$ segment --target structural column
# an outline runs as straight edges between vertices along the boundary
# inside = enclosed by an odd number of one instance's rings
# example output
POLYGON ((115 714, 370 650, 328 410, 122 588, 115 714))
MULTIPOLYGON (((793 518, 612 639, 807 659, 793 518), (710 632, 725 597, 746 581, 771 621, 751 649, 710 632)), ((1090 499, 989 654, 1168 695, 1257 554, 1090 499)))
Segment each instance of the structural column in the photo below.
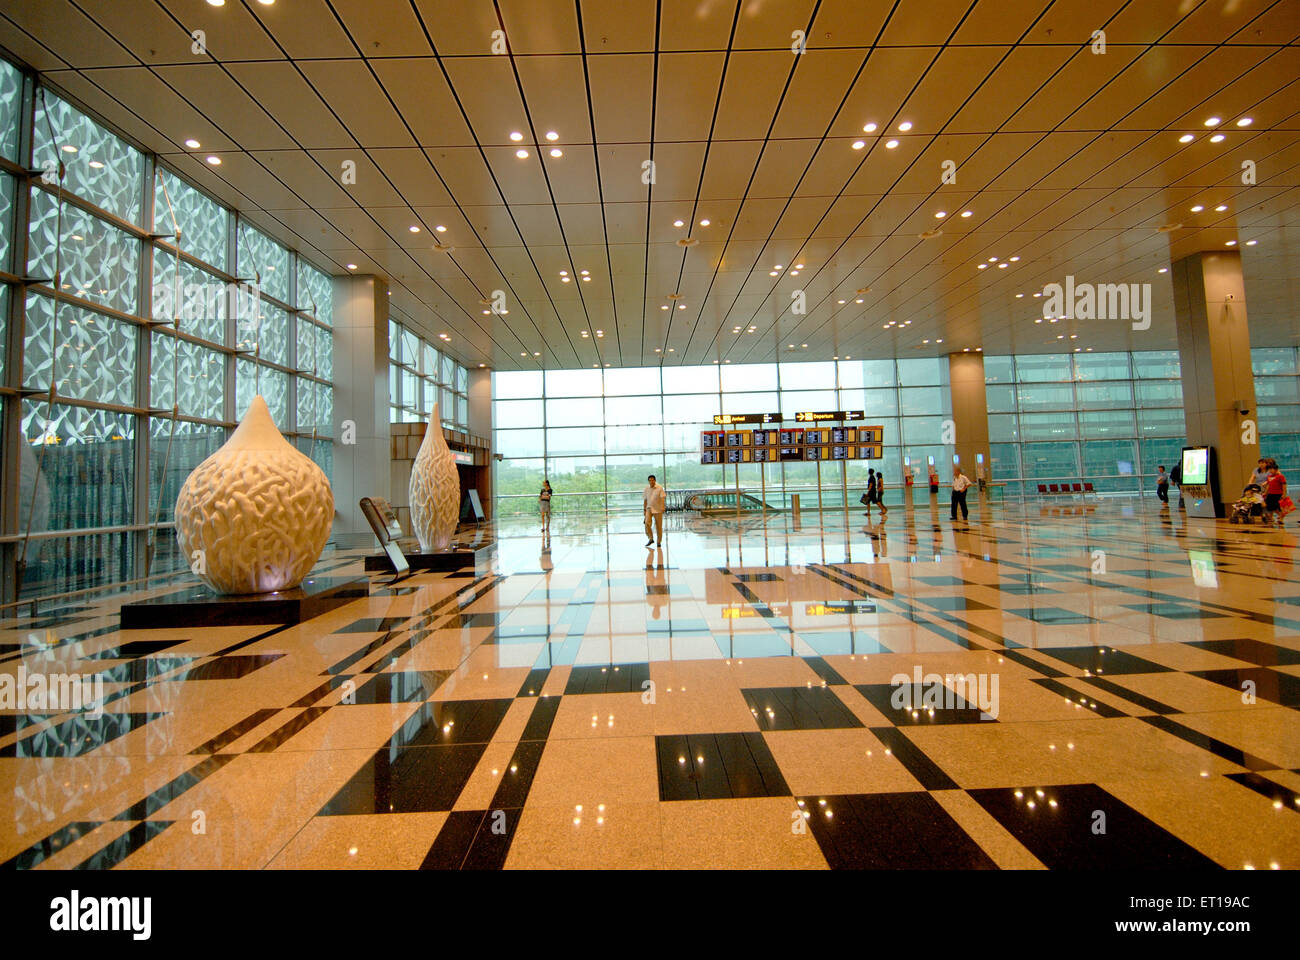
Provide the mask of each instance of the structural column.
POLYGON ((340 548, 374 545, 374 535, 359 509, 359 499, 371 495, 390 499, 390 419, 388 369, 388 288, 386 280, 369 276, 336 277, 333 282, 334 466, 333 488, 336 512, 333 539, 340 548))
POLYGON ((495 456, 492 408, 491 381, 491 370, 485 369, 469 369, 468 416, 468 428, 472 434, 486 438, 489 448, 489 461, 486 469, 481 475, 486 478, 485 488, 478 490, 485 514, 490 519, 495 516, 494 505, 495 456))
MULTIPOLYGON (((988 424, 983 353, 975 352, 949 354, 949 377, 953 427, 954 453, 963 472, 973 481, 977 479, 977 460, 982 456, 986 479, 991 480, 988 424)), ((951 479, 953 464, 937 465, 941 481, 946 483, 951 479)))
POLYGON ((1217 513, 1223 515, 1223 502, 1235 499, 1259 458, 1257 415, 1245 296, 1240 254, 1235 251, 1195 253, 1177 261, 1171 267, 1187 441, 1189 445, 1206 445, 1214 448, 1217 465, 1217 478, 1212 475, 1217 513))

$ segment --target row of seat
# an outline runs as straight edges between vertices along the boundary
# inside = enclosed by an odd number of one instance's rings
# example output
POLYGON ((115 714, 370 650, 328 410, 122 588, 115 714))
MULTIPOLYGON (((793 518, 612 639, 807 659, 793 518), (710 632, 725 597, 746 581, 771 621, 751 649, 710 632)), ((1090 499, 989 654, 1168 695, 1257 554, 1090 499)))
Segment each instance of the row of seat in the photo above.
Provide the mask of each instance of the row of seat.
POLYGON ((1037 484, 1039 496, 1066 495, 1074 496, 1081 495, 1097 495, 1091 482, 1076 483, 1046 484, 1037 484))

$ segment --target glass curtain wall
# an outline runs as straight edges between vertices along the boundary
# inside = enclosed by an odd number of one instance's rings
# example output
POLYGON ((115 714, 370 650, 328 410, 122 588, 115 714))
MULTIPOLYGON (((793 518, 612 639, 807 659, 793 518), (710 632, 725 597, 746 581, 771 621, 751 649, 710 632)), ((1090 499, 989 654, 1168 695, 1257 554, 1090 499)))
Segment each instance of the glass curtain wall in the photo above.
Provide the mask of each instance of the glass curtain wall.
POLYGON ((332 298, 330 278, 37 82, 36 78, 0 60, 0 303, 5 326, 0 368, 4 413, 0 447, 21 483, 3 492, 5 577, 23 561, 21 596, 42 596, 165 572, 182 565, 170 527, 175 500, 186 474, 222 444, 257 392, 264 396, 280 431, 330 473, 332 466, 332 298))
POLYGON ((1098 492, 1119 495, 1154 493, 1156 466, 1172 469, 1185 442, 1179 357, 1175 350, 1126 353, 1079 353, 1018 356, 985 356, 985 367, 992 479, 1006 483, 1006 494, 1036 496, 1038 483, 1091 482, 1098 492))
POLYGON ((424 422, 431 414, 434 404, 438 404, 441 424, 448 429, 468 430, 468 370, 449 356, 442 353, 420 337, 406 324, 390 319, 389 326, 389 355, 390 423, 424 422))
MULTIPOLYGON (((544 477, 556 488, 553 509, 558 513, 640 511, 640 495, 648 474, 653 473, 671 489, 735 489, 737 466, 700 464, 700 432, 713 429, 714 413, 779 413, 792 426, 798 411, 864 409, 864 424, 884 426, 884 459, 847 463, 847 485, 852 502, 865 487, 868 468, 883 470, 889 482, 886 496, 901 500, 903 457, 924 465, 929 455, 939 464, 952 462, 953 446, 943 444, 943 421, 951 417, 947 358, 821 362, 505 372, 493 373, 493 450, 504 458, 494 467, 498 516, 536 511, 536 496, 544 477)), ((818 470, 816 463, 740 464, 739 483, 742 491, 756 495, 764 491, 772 505, 785 505, 792 493, 817 494, 818 470)), ((821 465, 821 490, 824 505, 841 504, 841 465, 821 465)))
POLYGON ((1300 347, 1252 348, 1251 355, 1254 376, 1261 456, 1275 458, 1284 472, 1293 477, 1292 484, 1300 478, 1300 347))

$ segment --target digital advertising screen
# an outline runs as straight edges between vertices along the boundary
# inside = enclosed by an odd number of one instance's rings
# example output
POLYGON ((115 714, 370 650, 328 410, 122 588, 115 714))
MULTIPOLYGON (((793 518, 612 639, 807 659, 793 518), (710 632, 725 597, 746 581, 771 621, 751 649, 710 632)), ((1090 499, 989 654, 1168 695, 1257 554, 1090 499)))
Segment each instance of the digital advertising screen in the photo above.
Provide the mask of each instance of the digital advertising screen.
POLYGON ((1182 455, 1181 471, 1182 475, 1181 482, 1183 486, 1194 485, 1204 485, 1208 483, 1208 461, 1209 447, 1184 447, 1182 455))

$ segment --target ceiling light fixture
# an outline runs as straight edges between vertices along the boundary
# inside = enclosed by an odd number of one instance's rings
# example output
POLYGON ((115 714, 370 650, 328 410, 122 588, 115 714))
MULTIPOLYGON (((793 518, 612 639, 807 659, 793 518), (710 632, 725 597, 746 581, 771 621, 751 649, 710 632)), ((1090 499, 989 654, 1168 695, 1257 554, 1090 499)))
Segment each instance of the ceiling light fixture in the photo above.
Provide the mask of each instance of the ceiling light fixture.
POLYGON ((1215 207, 1215 212, 1224 212, 1228 209, 1226 205, 1221 204, 1215 207))
POLYGON ((1211 117, 1204 121, 1204 125, 1207 127, 1216 127, 1221 121, 1220 117, 1211 117))
POLYGON ((420 232, 420 227, 417 225, 413 225, 408 228, 410 233, 416 234, 420 232))
POLYGON ((1245 246, 1252 246, 1256 245, 1257 241, 1255 240, 1251 240, 1246 242, 1245 246))
POLYGON ((1185 144, 1191 142, 1194 138, 1193 134, 1188 133, 1180 136, 1179 138, 1179 142, 1185 144))
POLYGON ((977 265, 977 269, 978 269, 982 270, 987 269, 988 264, 984 263, 981 263, 977 265))
POLYGON ((1198 204, 1191 207, 1191 212, 1196 213, 1202 212, 1204 209, 1203 205, 1198 204))
POLYGON ((946 217, 947 213, 944 211, 939 211, 934 214, 936 219, 941 219, 946 217))
POLYGON ((1222 142, 1226 137, 1222 134, 1215 134, 1210 137, 1210 143, 1217 143, 1222 142))
POLYGON ((445 233, 447 229, 444 225, 437 225, 435 228, 436 232, 445 233))
POLYGON ((206 157, 206 161, 209 165, 216 166, 220 165, 222 162, 220 157, 213 155, 206 157))
POLYGON ((225 0, 207 0, 208 4, 215 7, 219 7, 225 5, 225 0))
POLYGON ((511 141, 517 142, 522 141, 524 135, 520 132, 517 131, 510 133, 509 137, 511 141))
POLYGON ((357 270, 357 265, 353 263, 346 264, 346 268, 350 270, 357 270))
POLYGON ((545 135, 546 140, 553 142, 557 140, 559 136, 557 132, 553 131, 548 131, 545 135))
POLYGON ((871 133, 875 132, 877 128, 877 124, 873 122, 869 122, 863 126, 863 131, 867 133, 871 133))
POLYGON ((1236 127, 1245 127, 1249 126, 1253 122, 1253 118, 1248 117, 1244 117, 1236 120, 1236 127))
POLYGON ((885 143, 886 149, 895 149, 899 145, 899 141, 891 139, 885 143))
POLYGON ((861 140, 856 140, 851 144, 851 148, 855 150, 862 150, 865 146, 865 141, 861 140))
POLYGON ((972 216, 972 211, 966 210, 961 213, 961 218, 968 218, 972 216))
POLYGON ((703 219, 698 222, 701 227, 706 227, 710 226, 711 222, 709 219, 703 219))
POLYGON ((188 138, 190 139, 185 140, 185 146, 190 149, 198 149, 201 145, 199 141, 193 138, 188 138))
POLYGON ((901 132, 908 132, 912 127, 912 123, 909 121, 905 121, 899 124, 898 129, 901 132))
POLYGON ((1226 242, 1226 246, 1236 246, 1237 242, 1236 240, 1231 240, 1226 242))
POLYGON ((553 158, 561 158, 563 155, 563 151, 559 148, 552 148, 550 151, 550 156, 553 158))
POLYGON ((673 222, 674 227, 680 228, 684 226, 684 221, 680 219, 673 222))
POLYGON ((516 151, 516 157, 520 159, 525 159, 529 157, 529 153, 526 149, 522 149, 522 148, 516 151))

